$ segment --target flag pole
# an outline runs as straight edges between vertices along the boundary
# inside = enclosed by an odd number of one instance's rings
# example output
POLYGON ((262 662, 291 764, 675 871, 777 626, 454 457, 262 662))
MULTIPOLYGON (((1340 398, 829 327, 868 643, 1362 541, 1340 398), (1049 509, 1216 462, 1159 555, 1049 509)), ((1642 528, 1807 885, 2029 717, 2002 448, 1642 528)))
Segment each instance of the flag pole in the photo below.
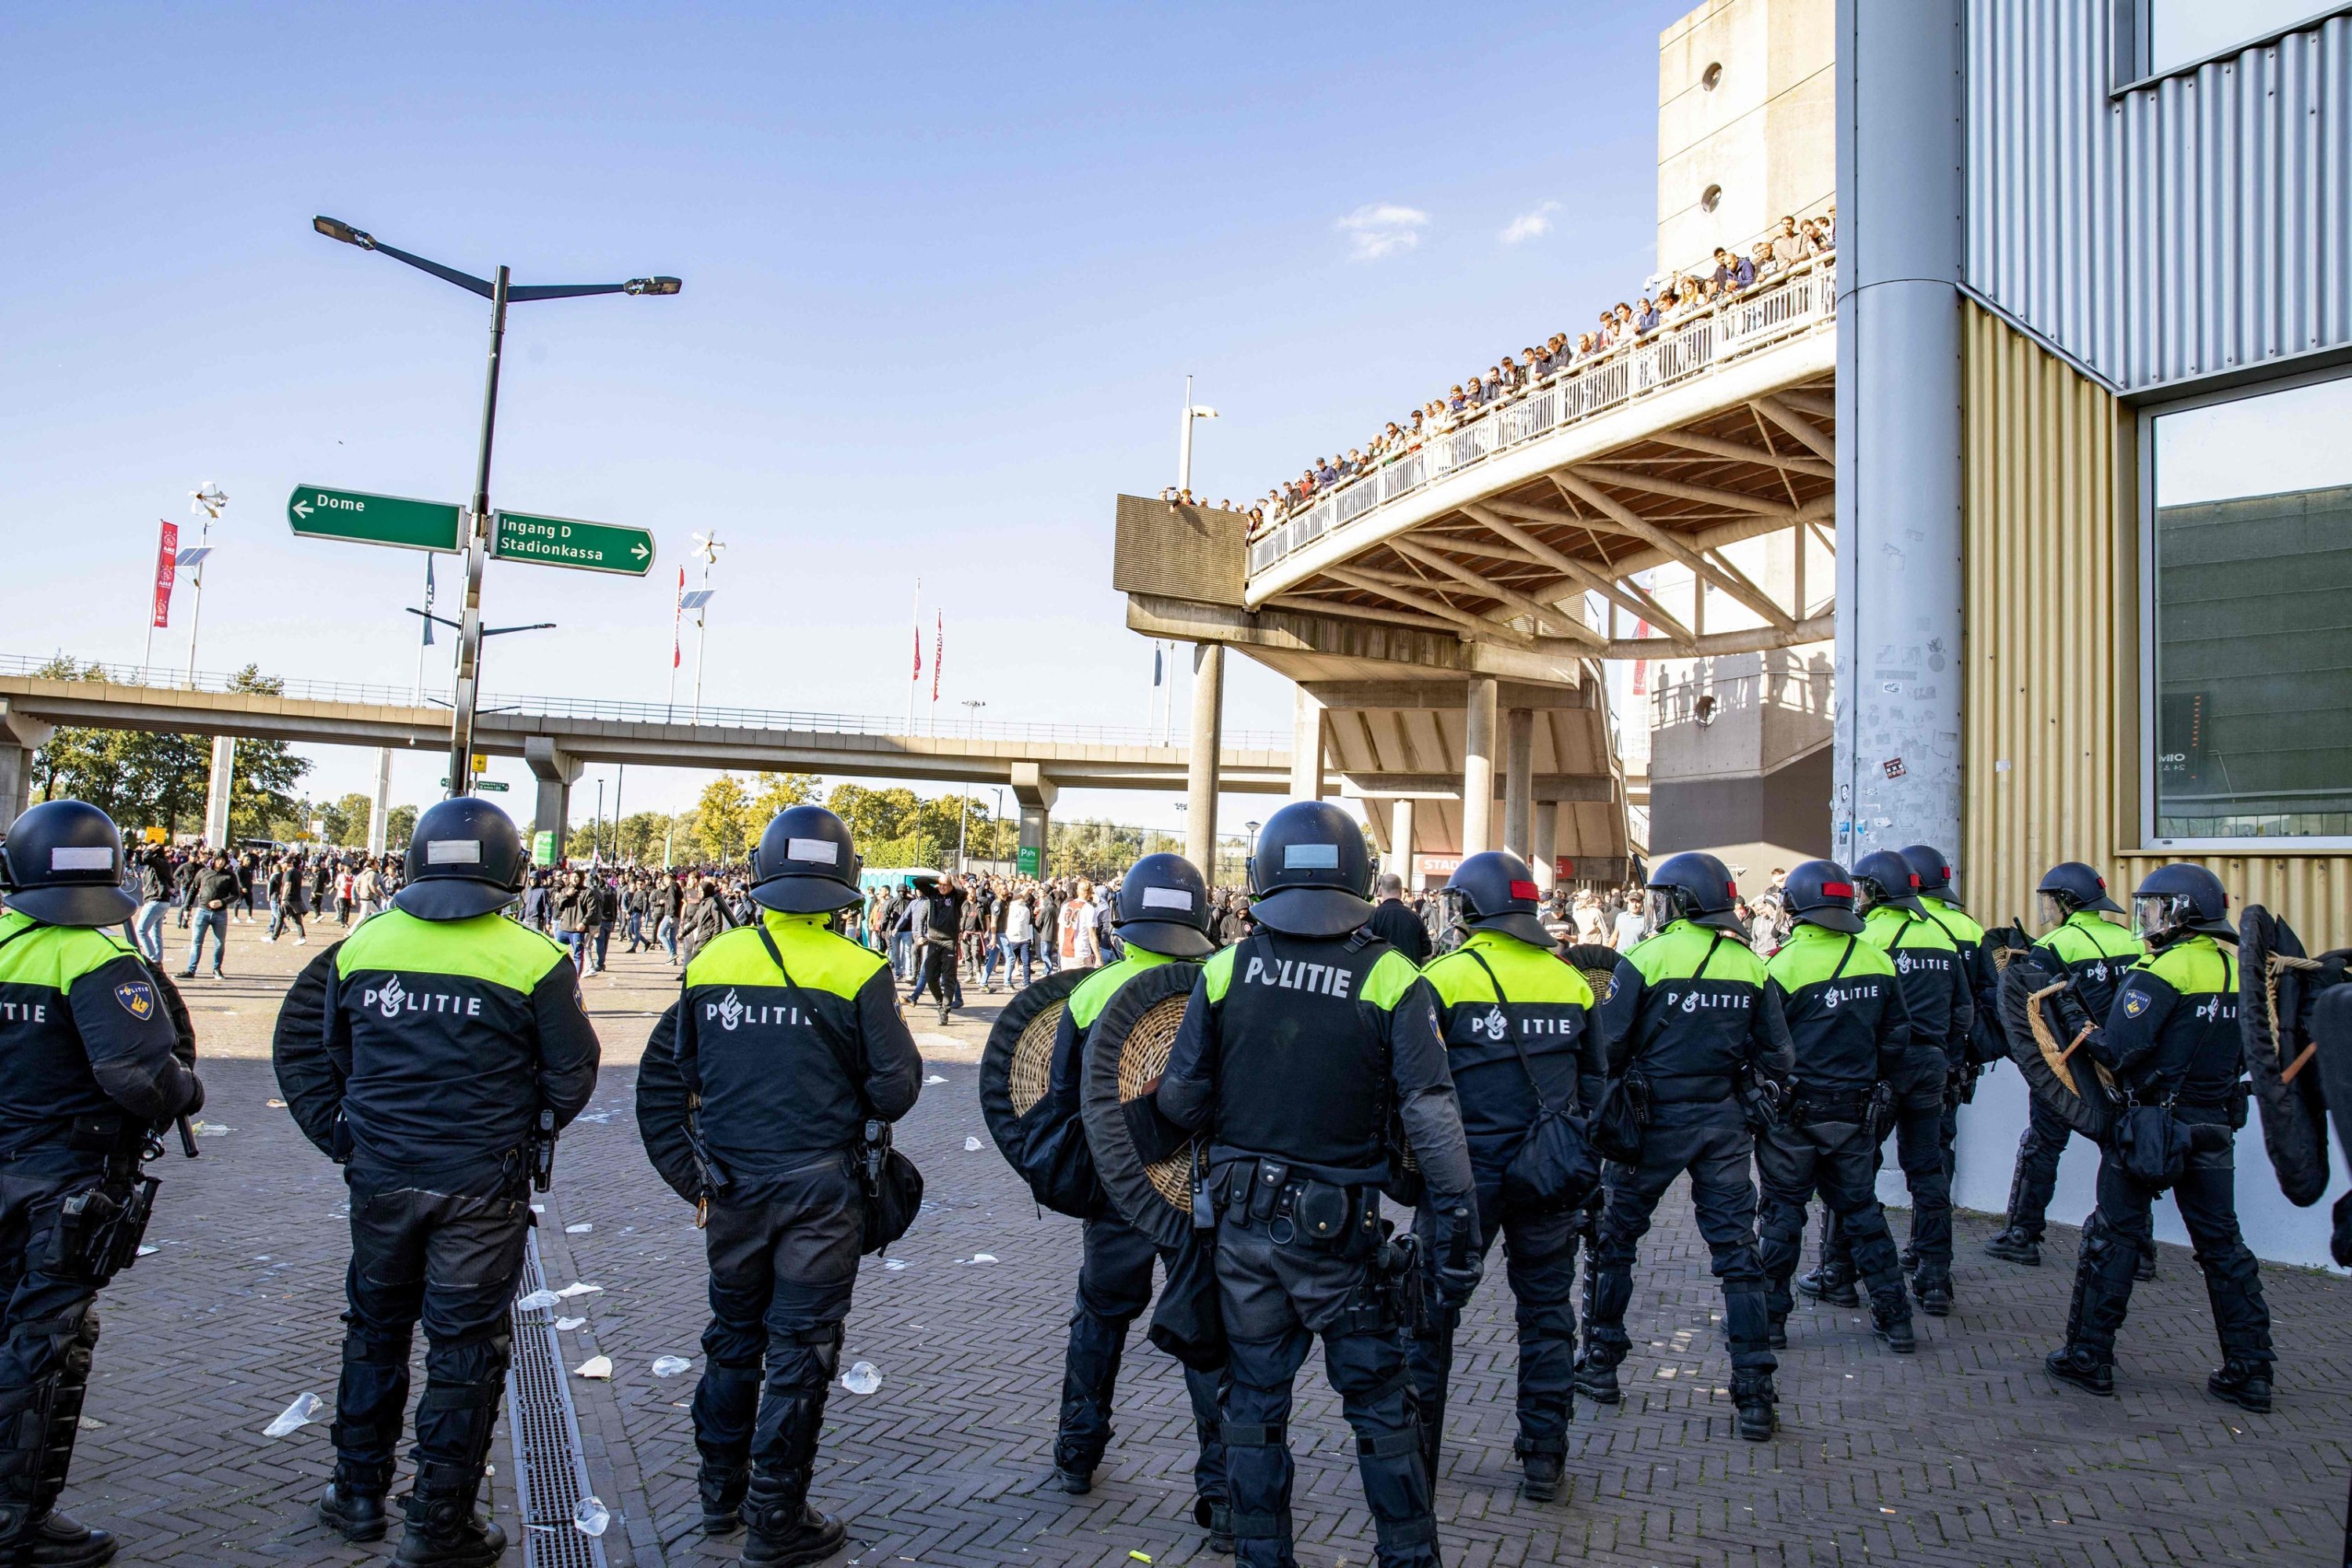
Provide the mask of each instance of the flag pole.
POLYGON ((919 576, 915 581, 913 600, 910 611, 910 621, 914 647, 913 669, 910 675, 905 731, 911 735, 914 731, 913 722, 915 697, 919 685, 922 662, 920 644, 919 612, 920 581, 919 576))

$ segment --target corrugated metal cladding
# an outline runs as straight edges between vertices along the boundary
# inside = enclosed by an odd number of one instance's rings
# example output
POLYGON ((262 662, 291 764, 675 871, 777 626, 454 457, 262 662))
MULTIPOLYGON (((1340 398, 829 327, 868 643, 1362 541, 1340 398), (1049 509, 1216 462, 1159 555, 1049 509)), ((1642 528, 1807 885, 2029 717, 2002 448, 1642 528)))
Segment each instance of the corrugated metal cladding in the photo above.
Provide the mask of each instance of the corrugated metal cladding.
MULTIPOLYGON (((2136 427, 2110 395, 1986 311, 1965 304, 1965 649, 1963 889, 1973 914, 1989 925, 2021 916, 2035 931, 2034 889, 2043 869, 2061 859, 2082 858, 2099 866, 2122 895, 2165 857, 2139 855, 2136 797, 2137 644, 2128 609, 2137 598, 2117 489, 2136 427)), ((2312 950, 2352 944, 2352 855, 2203 857, 2239 904, 2257 901, 2287 917, 2312 950)))
POLYGON ((2352 342, 2352 16, 2345 16, 2116 98, 2109 94, 2110 0, 1968 0, 1965 280, 1973 288, 2129 393, 2352 342))

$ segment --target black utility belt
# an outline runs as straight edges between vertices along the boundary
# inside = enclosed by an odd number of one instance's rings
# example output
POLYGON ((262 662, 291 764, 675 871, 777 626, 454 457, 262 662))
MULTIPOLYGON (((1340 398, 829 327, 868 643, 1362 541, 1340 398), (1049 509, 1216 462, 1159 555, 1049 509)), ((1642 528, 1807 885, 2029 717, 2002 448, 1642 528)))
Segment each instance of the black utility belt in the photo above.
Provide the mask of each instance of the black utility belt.
POLYGON ((1842 1091, 1799 1089, 1793 1103, 1792 1119, 1799 1126, 1808 1122, 1836 1123, 1863 1121, 1868 1113, 1873 1094, 1872 1089, 1842 1091))
POLYGON ((1261 1229, 1275 1244, 1347 1255, 1363 1254, 1378 1244, 1378 1187, 1371 1184, 1341 1184, 1298 1173, 1290 1162, 1254 1158, 1228 1165, 1209 1195, 1226 1223, 1242 1230, 1261 1229))

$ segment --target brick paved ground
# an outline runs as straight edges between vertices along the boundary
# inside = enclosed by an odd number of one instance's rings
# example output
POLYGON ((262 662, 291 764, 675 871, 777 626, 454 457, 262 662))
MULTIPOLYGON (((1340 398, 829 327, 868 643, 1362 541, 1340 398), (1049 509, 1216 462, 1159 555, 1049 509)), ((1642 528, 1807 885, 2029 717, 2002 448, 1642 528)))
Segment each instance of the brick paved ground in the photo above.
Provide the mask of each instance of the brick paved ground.
MULTIPOLYGON (((1681 1192, 1670 1194, 1641 1262, 1624 1406, 1579 1409, 1562 1502, 1530 1506, 1513 1490, 1509 1307, 1498 1282, 1483 1291, 1464 1331, 1439 1503, 1448 1562, 1486 1566, 1588 1558, 1608 1564, 2335 1563, 2352 1448, 2352 1285, 2307 1271, 2265 1270, 2283 1357, 2276 1412, 2250 1417, 2203 1394, 2214 1352, 2201 1287, 2185 1250, 2165 1247, 2161 1280, 2138 1291, 2114 1401, 2054 1389, 2038 1364, 2063 1319, 2076 1237, 2059 1229, 2040 1271, 1992 1263, 1977 1251, 1991 1222, 1961 1216, 1960 1311, 1923 1324, 1922 1353, 1899 1361, 1876 1349, 1859 1313, 1800 1310, 1781 1376, 1784 1432, 1765 1446, 1733 1438, 1715 1289, 1681 1192)), ((1088 1499, 1032 1493, 1049 1450, 1076 1226, 1033 1208, 982 1134, 969 1058, 975 1029, 962 1025, 926 1043, 942 1059, 900 1142, 925 1168, 933 1202, 887 1264, 867 1260, 845 1359, 873 1361, 885 1381, 872 1396, 835 1391, 815 1495, 853 1526, 845 1563, 1091 1564, 1213 1563, 1189 1523, 1190 1419, 1173 1363, 1136 1340, 1109 1458, 1088 1499)), ((309 1522, 308 1505, 331 1463, 324 1420, 282 1440, 258 1433, 299 1392, 333 1394, 345 1236, 341 1182, 292 1128, 259 1061, 216 1060, 202 1162, 167 1161, 152 1256, 111 1289, 70 1507, 122 1532, 129 1562, 197 1564, 362 1563, 389 1551, 348 1547, 309 1522)), ((572 1381, 593 1484, 616 1516, 605 1542, 615 1564, 731 1563, 737 1548, 695 1534, 687 1376, 654 1379, 654 1357, 699 1354, 702 1279, 689 1214, 652 1175, 635 1141, 632 1070, 616 1066, 563 1148, 541 1238, 551 1283, 600 1283, 564 1343, 571 1365, 602 1351, 619 1369, 611 1384, 572 1381)), ((1296 1421, 1301 1562, 1321 1568, 1371 1560, 1346 1427, 1318 1372, 1308 1373, 1296 1421)), ((641 961, 588 989, 616 1059, 633 1059, 670 972, 641 961)), ((227 982, 208 1003, 224 1043, 260 1040, 272 998, 259 978, 227 982)), ((231 947, 231 972, 290 971, 297 952, 231 947)), ((495 1505, 512 1530, 512 1495, 500 1478, 495 1505)))

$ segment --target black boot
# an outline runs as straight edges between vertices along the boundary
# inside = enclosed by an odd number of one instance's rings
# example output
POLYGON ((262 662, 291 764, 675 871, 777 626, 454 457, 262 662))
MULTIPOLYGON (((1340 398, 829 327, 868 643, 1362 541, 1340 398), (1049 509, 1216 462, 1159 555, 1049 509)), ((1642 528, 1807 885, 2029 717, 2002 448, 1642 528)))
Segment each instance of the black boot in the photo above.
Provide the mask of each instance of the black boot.
POLYGON ((2269 1363, 2262 1362, 2233 1359, 2208 1378, 2208 1390, 2213 1396, 2255 1413, 2268 1413, 2272 1407, 2272 1392, 2269 1363))
POLYGON ((2053 1377, 2102 1396, 2113 1396, 2115 1389, 2112 1363, 2084 1346, 2071 1344, 2049 1354, 2045 1362, 2045 1368, 2053 1377))
POLYGON ((1092 1489, 1092 1468, 1080 1469, 1056 1465, 1039 1484, 1043 1489, 1057 1491, 1075 1496, 1087 1495, 1092 1489))
POLYGON ((1768 1317, 1767 1331, 1767 1343, 1775 1350, 1787 1348, 1789 1342, 1786 1327, 1787 1313, 1772 1313, 1768 1317))
POLYGON ((1916 1352, 1916 1340, 1907 1301, 1897 1300, 1893 1307, 1883 1306, 1874 1300, 1872 1310, 1874 1333, 1895 1353, 1906 1355, 1916 1352))
POLYGON ((702 1510, 701 1529, 705 1534, 723 1534, 732 1531, 741 1524, 740 1510, 747 1491, 750 1478, 748 1468, 730 1468, 715 1466, 706 1460, 698 1472, 698 1489, 702 1510))
POLYGON ((1231 1556, 1237 1550, 1233 1530, 1231 1504, 1226 1499, 1198 1497, 1194 1506, 1194 1520, 1207 1533, 1207 1544, 1212 1552, 1231 1556))
POLYGON ((382 1539, 388 1530, 384 1497, 390 1478, 388 1468, 338 1462, 334 1477, 318 1500, 316 1510, 320 1521, 351 1542, 365 1542, 382 1539))
POLYGON ((1826 1261, 1796 1280, 1798 1290, 1830 1306, 1852 1308, 1860 1306, 1860 1297, 1855 1288, 1855 1277, 1850 1266, 1826 1261))
POLYGON ((1588 1352, 1587 1356, 1578 1363, 1573 1379, 1574 1391, 1602 1405, 1618 1405, 1622 1397, 1614 1362, 1603 1362, 1597 1353, 1588 1352))
POLYGON ((405 1568, 493 1568, 508 1545, 504 1531, 474 1510, 482 1473, 478 1468, 428 1462, 420 1465, 413 1489, 403 1502, 407 1524, 394 1562, 405 1568))
POLYGON ((2158 1261, 2155 1246, 2151 1243, 2137 1253, 2134 1271, 2134 1278, 2137 1282, 2152 1282, 2158 1279, 2158 1261))
POLYGON ((34 1514, 20 1504, 0 1505, 0 1561, 38 1568, 90 1568, 109 1562, 115 1556, 120 1543, 111 1533, 85 1527, 60 1510, 52 1509, 34 1514))
POLYGON ((1953 1306, 1952 1280, 1948 1273, 1940 1272, 1931 1273, 1922 1270, 1913 1280, 1913 1289, 1920 1310, 1929 1316, 1948 1317, 1953 1306))
POLYGON ((1559 1439, 1532 1440, 1521 1438, 1517 1446, 1523 1469, 1520 1493, 1531 1501, 1549 1502, 1557 1499, 1563 1479, 1565 1442, 1559 1439))
POLYGON ((1776 1392, 1771 1373, 1767 1371, 1734 1373, 1733 1394, 1738 1410, 1737 1432, 1743 1439, 1760 1442, 1769 1440, 1778 1428, 1776 1392))
POLYGON ((845 1527, 839 1520, 814 1511, 805 1501, 810 1472, 804 1470, 779 1475, 753 1475, 740 1511, 749 1532, 740 1561, 771 1568, 789 1568, 818 1563, 838 1552, 845 1540, 845 1527))
POLYGON ((1984 1250, 1990 1257, 2027 1267, 2038 1267, 2041 1261, 2041 1250, 2039 1239, 2030 1236, 2017 1226, 2012 1226, 1997 1234, 1985 1244, 1984 1250))

